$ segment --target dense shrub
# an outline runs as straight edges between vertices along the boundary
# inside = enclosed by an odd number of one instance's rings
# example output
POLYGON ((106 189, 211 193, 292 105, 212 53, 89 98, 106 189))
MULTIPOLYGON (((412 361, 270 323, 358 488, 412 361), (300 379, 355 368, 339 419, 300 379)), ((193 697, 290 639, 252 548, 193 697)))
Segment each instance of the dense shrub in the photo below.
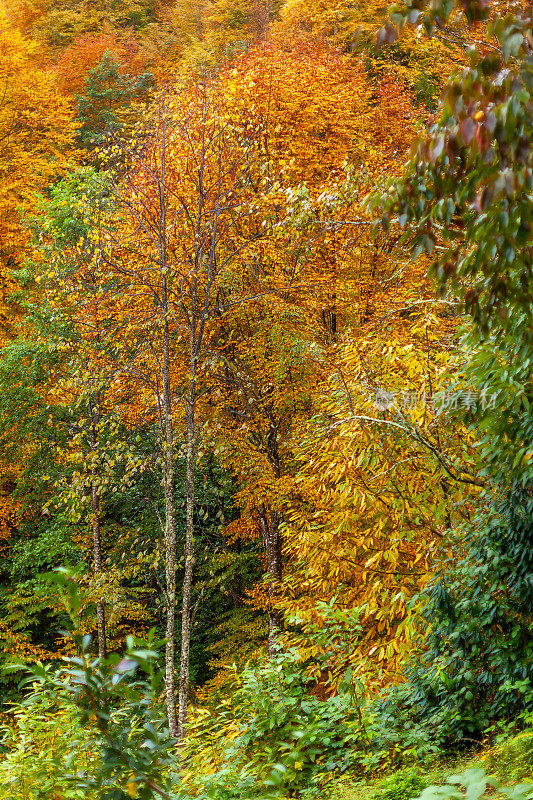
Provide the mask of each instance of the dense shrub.
POLYGON ((21 704, 13 706, 11 722, 1 727, 2 754, 0 758, 0 800, 30 800, 59 797, 63 800, 97 800, 96 795, 73 785, 67 775, 72 771, 91 771, 97 767, 98 757, 94 736, 90 729, 84 729, 80 722, 80 710, 74 705, 66 702, 64 697, 59 705, 57 699, 42 691, 37 683, 32 691, 21 704))
POLYGON ((376 795, 376 800, 408 800, 426 788, 427 784, 420 774, 413 770, 399 770, 387 778, 376 795))
POLYGON ((490 750, 485 759, 489 771, 495 771, 499 774, 505 774, 507 778, 514 781, 529 780, 533 779, 533 733, 530 729, 516 736, 505 739, 500 745, 490 750))
POLYGON ((501 785, 499 781, 492 777, 487 775, 482 768, 471 768, 461 774, 450 776, 445 785, 439 786, 432 785, 425 789, 417 800, 465 800, 478 800, 488 791, 496 789, 499 795, 510 800, 526 800, 533 796, 533 784, 522 784, 510 786, 501 785))
POLYGON ((283 797, 306 786, 318 785, 325 775, 342 772, 357 764, 357 747, 366 742, 361 714, 350 693, 346 692, 322 701, 312 695, 296 650, 281 653, 269 663, 246 668, 238 679, 238 687, 233 698, 212 712, 198 712, 191 723, 183 754, 189 765, 184 784, 194 796, 220 799, 283 797))

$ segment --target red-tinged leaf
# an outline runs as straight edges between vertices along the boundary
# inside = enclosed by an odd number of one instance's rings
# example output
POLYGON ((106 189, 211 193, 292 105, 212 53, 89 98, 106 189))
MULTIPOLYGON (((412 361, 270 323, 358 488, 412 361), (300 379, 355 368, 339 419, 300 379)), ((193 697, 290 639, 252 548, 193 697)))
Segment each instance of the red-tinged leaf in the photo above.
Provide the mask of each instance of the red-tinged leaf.
POLYGON ((132 659, 124 658, 119 662, 115 668, 115 672, 122 674, 135 670, 138 666, 137 662, 132 659))
POLYGON ((465 144, 470 144, 475 134, 476 126, 473 120, 469 117, 461 122, 460 129, 461 135, 463 140, 465 144))
POLYGON ((487 129, 491 134, 494 132, 496 125, 496 117, 493 111, 489 111, 485 118, 484 124, 487 129))
POLYGON ((443 151, 444 147, 445 140, 443 135, 439 135, 434 141, 431 148, 430 155, 430 159, 434 164, 443 151))

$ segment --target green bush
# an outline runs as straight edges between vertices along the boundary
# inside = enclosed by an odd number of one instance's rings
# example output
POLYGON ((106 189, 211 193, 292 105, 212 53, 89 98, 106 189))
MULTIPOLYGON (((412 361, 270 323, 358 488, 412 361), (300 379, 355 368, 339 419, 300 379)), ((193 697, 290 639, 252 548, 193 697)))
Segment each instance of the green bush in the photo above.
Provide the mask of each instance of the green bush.
POLYGON ((385 779, 381 788, 375 795, 376 800, 409 800, 417 795, 426 788, 427 783, 420 774, 413 770, 400 770, 385 779))
POLYGON ((191 722, 183 754, 188 766, 184 782, 193 796, 218 800, 244 800, 248 798, 285 797, 306 787, 319 786, 325 776, 345 771, 357 764, 357 752, 366 742, 359 712, 350 693, 346 692, 322 702, 311 694, 297 652, 289 649, 264 665, 246 668, 238 679, 239 686, 231 701, 221 705, 214 713, 199 713, 191 722))
POLYGON ((426 788, 416 800, 479 800, 487 791, 492 792, 496 790, 499 795, 510 800, 527 800, 533 797, 533 784, 525 783, 509 786, 501 785, 499 781, 492 777, 488 776, 482 768, 471 768, 461 774, 450 776, 445 785, 439 786, 432 785, 426 788))
POLYGON ((3 753, 0 762, 0 800, 33 800, 60 797, 64 800, 99 800, 95 795, 82 788, 76 788, 68 778, 70 770, 91 771, 98 768, 98 753, 94 737, 90 729, 85 729, 80 723, 80 713, 76 706, 63 702, 59 705, 56 700, 36 685, 33 690, 22 703, 12 707, 13 722, 0 728, 3 753))
POLYGON ((498 747, 490 751, 485 760, 489 770, 501 774, 506 774, 512 780, 533 779, 533 731, 526 731, 506 741, 498 747))
POLYGON ((14 705, 15 726, 5 728, 3 743, 5 757, 0 769, 0 800, 127 800, 131 797, 147 800, 168 796, 166 790, 177 784, 175 742, 169 738, 164 709, 158 701, 161 692, 160 679, 151 666, 157 653, 146 649, 134 649, 132 637, 128 637, 128 650, 124 658, 114 655, 103 661, 90 656, 90 636, 77 640, 81 655, 64 659, 65 666, 57 672, 36 663, 31 669, 34 690, 20 703, 14 705))

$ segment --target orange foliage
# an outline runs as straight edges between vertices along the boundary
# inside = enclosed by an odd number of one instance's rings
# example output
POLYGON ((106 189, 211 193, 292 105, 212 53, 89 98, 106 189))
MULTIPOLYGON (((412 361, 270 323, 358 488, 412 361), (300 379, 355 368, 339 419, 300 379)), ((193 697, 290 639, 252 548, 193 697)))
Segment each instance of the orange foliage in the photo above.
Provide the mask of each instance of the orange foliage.
MULTIPOLYGON (((371 86, 362 64, 316 42, 286 43, 279 35, 267 44, 238 59, 233 70, 225 72, 222 87, 231 105, 246 109, 249 130, 260 130, 262 175, 257 177, 259 197, 255 204, 260 234, 251 249, 257 265, 254 276, 267 293, 248 305, 238 307, 221 335, 232 343, 222 351, 242 377, 218 376, 218 392, 228 385, 233 393, 222 402, 220 407, 232 406, 233 421, 224 417, 232 432, 227 444, 235 450, 240 472, 244 453, 267 435, 271 421, 265 418, 263 434, 258 428, 263 391, 277 420, 284 416, 289 426, 297 424, 299 406, 305 415, 309 412, 312 382, 320 373, 318 351, 310 352, 316 344, 327 345, 342 320, 346 326, 368 277, 368 252, 372 253, 373 281, 380 280, 376 262, 380 258, 368 235, 369 220, 361 205, 367 189, 392 171, 398 171, 414 135, 417 114, 399 84, 390 79, 371 86)), ((269 471, 263 463, 254 473, 263 488, 269 471)), ((290 434, 286 430, 281 436, 286 443, 290 434)))
POLYGON ((15 487, 15 482, 12 475, 6 470, 2 476, 2 484, 0 487, 0 557, 4 558, 8 555, 11 536, 20 523, 22 511, 20 502, 14 499, 12 495, 15 487))
POLYGON ((19 632, 2 620, 0 620, 0 641, 3 652, 8 653, 10 657, 29 663, 36 661, 58 658, 59 656, 41 647, 30 642, 29 637, 25 634, 19 632))
POLYGON ((30 213, 35 207, 34 192, 43 189, 50 180, 66 168, 67 163, 65 153, 72 141, 74 130, 69 102, 58 93, 53 74, 34 67, 32 59, 36 46, 23 38, 0 13, 0 128, 2 135, 0 142, 0 306, 4 319, 9 313, 4 307, 15 286, 10 273, 19 262, 27 235, 20 223, 20 213, 30 213))
POLYGON ((422 633, 417 627, 417 611, 408 603, 428 583, 444 531, 468 512, 464 497, 476 489, 475 453, 469 433, 440 413, 434 400, 447 390, 458 364, 457 341, 458 317, 447 302, 440 304, 426 275, 427 264, 402 261, 402 252, 391 248, 388 265, 383 258, 375 287, 365 295, 368 312, 339 344, 327 379, 319 391, 317 415, 307 426, 296 446, 300 466, 286 508, 286 552, 289 562, 283 605, 287 612, 313 622, 322 622, 322 613, 316 601, 332 602, 340 609, 359 609, 360 632, 345 644, 344 658, 329 664, 334 679, 348 666, 373 689, 400 679, 404 660, 422 633))
POLYGON ((135 36, 131 33, 124 35, 110 29, 101 33, 88 33, 78 38, 63 50, 55 68, 58 78, 58 84, 62 92, 74 96, 83 92, 88 73, 101 62, 105 53, 109 52, 115 56, 122 73, 129 76, 138 75, 143 69, 144 65, 135 36))
MULTIPOLYGON (((409 632, 405 612, 408 596, 427 579, 428 553, 438 535, 428 515, 412 511, 439 494, 439 514, 448 501, 440 474, 425 462, 426 487, 409 467, 402 474, 409 500, 394 496, 394 513, 383 515, 378 494, 386 495, 387 481, 378 481, 378 492, 365 487, 368 471, 388 474, 402 458, 402 444, 389 435, 375 467, 368 452, 376 443, 366 427, 352 425, 353 403, 369 414, 360 385, 392 375, 399 387, 406 377, 401 358, 413 350, 411 384, 423 376, 429 352, 435 361, 427 368, 433 381, 447 366, 441 351, 453 345, 454 328, 443 317, 414 332, 409 308, 434 300, 421 274, 426 265, 406 268, 396 244, 398 232, 374 242, 363 196, 386 178, 398 173, 424 116, 407 93, 408 69, 398 78, 382 64, 368 63, 324 43, 324 36, 345 43, 365 16, 367 39, 381 23, 383 9, 378 3, 345 7, 295 1, 286 3, 282 19, 267 42, 243 54, 204 91, 194 86, 173 95, 161 113, 153 111, 151 134, 168 124, 164 183, 153 181, 161 166, 161 139, 133 143, 129 173, 122 176, 115 204, 116 217, 58 259, 71 257, 78 270, 62 270, 61 263, 43 263, 42 288, 53 308, 69 315, 80 336, 73 349, 83 378, 58 375, 49 397, 74 406, 93 380, 99 380, 102 410, 117 408, 127 426, 157 422, 161 409, 161 325, 169 325, 173 424, 181 427, 188 383, 191 319, 207 326, 198 366, 198 410, 203 422, 202 440, 240 483, 235 499, 241 516, 225 528, 229 543, 260 536, 261 517, 281 519, 291 571, 286 584, 285 609, 316 618, 315 599, 330 600, 343 584, 341 602, 350 607, 367 604, 362 641, 354 648, 353 661, 375 655, 380 679, 394 677, 409 632), (232 214, 219 214, 216 276, 195 278, 199 230, 209 230, 220 180, 232 214), (203 196, 198 195, 198 154, 208 136, 203 196), (160 269, 160 237, 165 240, 165 271, 160 269), (207 298, 205 316, 198 315, 198 298, 207 298), (304 26, 314 31, 307 39, 293 31, 304 26), (166 290, 170 299, 163 318, 160 311, 166 290), (161 217, 161 190, 169 216, 161 217), (220 163, 230 165, 221 180, 220 163), (320 430, 309 418, 320 415, 320 430)), ((17 78, 21 117, 26 83, 40 100, 30 108, 27 138, 43 113, 49 128, 24 152, 25 137, 0 164, 17 161, 17 182, 0 197, 2 243, 21 245, 17 203, 32 209, 31 192, 56 174, 72 130, 68 103, 54 88, 52 75, 30 68, 31 47, 19 35, 17 48, 28 57, 21 61, 5 41, 0 52, 17 78)), ((138 41, 111 30, 79 36, 61 53, 56 72, 62 92, 74 95, 82 90, 87 74, 110 50, 130 76, 143 69, 138 41)), ((88 582, 89 597, 104 593, 113 635, 123 634, 125 618, 144 627, 145 611, 122 592, 121 581, 138 576, 132 564, 123 571, 109 571, 101 586, 88 582)), ((62 457, 72 465, 72 486, 79 491, 89 467, 76 467, 76 439, 62 457)), ((261 584, 248 594, 252 606, 273 609, 273 591, 261 584)), ((434 417, 413 420, 426 431, 434 417)), ((14 514, 6 500, 6 530, 14 514)), ((217 13, 226 16, 225 3, 217 3, 217 13)), ((79 544, 86 546, 85 533, 76 532, 79 544)))
MULTIPOLYGON (((207 435, 216 442, 216 456, 235 476, 241 488, 235 496, 245 531, 261 537, 260 515, 280 514, 294 488, 295 454, 306 423, 316 407, 318 387, 326 380, 339 335, 351 335, 351 325, 375 314, 390 301, 390 286, 382 286, 383 276, 397 271, 391 261, 391 243, 372 243, 363 199, 367 191, 392 173, 399 173, 420 116, 400 83, 390 78, 371 83, 362 63, 316 41, 287 41, 278 32, 264 45, 238 58, 233 69, 224 72, 222 86, 230 108, 246 109, 248 131, 259 131, 261 170, 257 178, 257 199, 253 203, 259 234, 247 252, 241 293, 259 296, 236 307, 221 325, 216 338, 219 368, 212 368, 214 383, 207 435)), ((271 589, 259 585, 248 596, 253 606, 271 609, 274 601, 271 589)))

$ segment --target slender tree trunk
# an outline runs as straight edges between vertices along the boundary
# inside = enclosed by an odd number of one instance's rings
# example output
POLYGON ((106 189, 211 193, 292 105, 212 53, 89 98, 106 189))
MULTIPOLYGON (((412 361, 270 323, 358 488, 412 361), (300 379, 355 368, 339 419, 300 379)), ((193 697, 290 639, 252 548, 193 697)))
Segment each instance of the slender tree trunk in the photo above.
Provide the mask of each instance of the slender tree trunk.
MULTIPOLYGON (((91 485, 91 507, 93 546, 93 569, 96 580, 102 571, 102 559, 100 513, 100 501, 98 492, 97 473, 97 468, 93 465, 91 485)), ((107 657, 106 638, 105 607, 102 599, 97 599, 97 625, 98 653, 100 660, 107 657)), ((91 453, 97 453, 98 445, 98 434, 99 410, 97 402, 93 404, 92 398, 89 403, 89 411, 91 418, 91 453)))
POLYGON ((264 540, 267 559, 267 570, 269 574, 269 593, 270 607, 268 613, 269 624, 268 651, 271 658, 275 655, 279 639, 279 635, 283 628, 283 617, 281 612, 275 608, 277 593, 277 586, 281 582, 283 569, 282 564, 282 542, 279 527, 280 523, 279 514, 271 509, 265 504, 261 508, 260 522, 264 540))
MULTIPOLYGON (((178 739, 183 741, 187 717, 190 664, 190 647, 192 622, 191 617, 191 597, 194 560, 194 517, 195 489, 194 479, 195 451, 196 375, 196 360, 192 352, 191 358, 192 374, 188 400, 187 415, 186 470, 186 530, 184 556, 185 561, 183 578, 181 624, 181 646, 178 715, 178 739)), ((194 347, 194 333, 191 337, 191 352, 194 347)))
MULTIPOLYGON (((165 317, 163 329, 163 406, 164 456, 164 470, 163 481, 165 508, 165 567, 167 612, 166 619, 165 679, 166 693, 166 704, 170 735, 174 737, 178 736, 178 727, 176 713, 175 649, 176 585, 176 537, 174 483, 174 460, 175 454, 172 412, 170 377, 170 335, 168 321, 165 317)), ((164 298, 166 298, 166 284, 163 280, 164 298)))
MULTIPOLYGON (((96 475, 93 470, 93 477, 91 489, 92 499, 92 523, 93 545, 93 564, 95 579, 100 575, 102 567, 101 544, 100 515, 98 491, 96 481, 96 475)), ((107 655, 106 642, 106 633, 105 610, 103 599, 99 599, 96 606, 97 610, 97 627, 98 649, 98 655, 100 659, 104 659, 107 655)))
POLYGON ((205 5, 203 0, 199 0, 196 7, 196 29, 197 37, 199 41, 203 41, 205 37, 204 35, 205 31, 205 5))
POLYGON ((175 450, 173 421, 170 358, 169 293, 167 278, 167 236, 166 151, 167 139, 166 108, 162 116, 160 151, 158 248, 161 289, 162 332, 163 358, 162 369, 163 399, 162 417, 163 469, 163 483, 165 510, 165 575, 166 591, 165 682, 166 693, 165 697, 170 736, 175 737, 179 734, 176 713, 176 700, 175 657, 176 653, 175 638, 176 603, 176 523, 174 481, 175 475, 175 450))

